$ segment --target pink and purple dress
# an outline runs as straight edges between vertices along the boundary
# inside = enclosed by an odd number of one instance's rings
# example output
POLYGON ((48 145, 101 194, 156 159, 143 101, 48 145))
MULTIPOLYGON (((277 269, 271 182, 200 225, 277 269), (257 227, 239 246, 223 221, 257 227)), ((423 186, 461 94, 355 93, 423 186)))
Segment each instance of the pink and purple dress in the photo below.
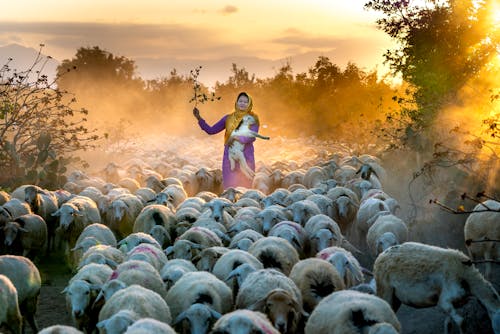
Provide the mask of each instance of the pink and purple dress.
MULTIPOLYGON (((230 187, 244 187, 250 189, 252 186, 252 180, 245 176, 241 170, 238 162, 236 162, 235 169, 231 171, 228 153, 228 145, 225 143, 222 164, 223 186, 224 190, 230 187)), ((255 141, 255 137, 238 136, 240 137, 236 137, 239 142, 245 144, 243 152, 248 165, 255 172, 255 163, 253 142, 255 141)), ((226 129, 226 120, 229 115, 226 115, 212 126, 208 125, 205 120, 201 119, 198 122, 200 128, 210 135, 216 134, 226 129)), ((258 132, 259 128, 259 124, 254 124, 250 126, 251 130, 258 132)))

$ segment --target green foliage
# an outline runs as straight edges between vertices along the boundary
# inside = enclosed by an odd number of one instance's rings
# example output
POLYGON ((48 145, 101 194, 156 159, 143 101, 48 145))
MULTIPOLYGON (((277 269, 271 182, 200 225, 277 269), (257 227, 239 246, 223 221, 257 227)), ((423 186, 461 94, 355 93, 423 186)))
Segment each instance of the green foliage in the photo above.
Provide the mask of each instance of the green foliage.
POLYGON ((5 187, 14 187, 24 183, 32 183, 48 188, 54 188, 62 186, 66 180, 64 176, 68 164, 79 160, 70 156, 76 150, 91 148, 96 137, 92 132, 84 126, 88 112, 86 109, 75 109, 71 106, 76 102, 71 95, 55 87, 54 82, 48 82, 47 76, 42 74, 45 63, 51 58, 42 56, 41 52, 42 44, 33 65, 29 69, 22 71, 11 69, 8 61, 0 71, 0 131, 0 186, 5 187))

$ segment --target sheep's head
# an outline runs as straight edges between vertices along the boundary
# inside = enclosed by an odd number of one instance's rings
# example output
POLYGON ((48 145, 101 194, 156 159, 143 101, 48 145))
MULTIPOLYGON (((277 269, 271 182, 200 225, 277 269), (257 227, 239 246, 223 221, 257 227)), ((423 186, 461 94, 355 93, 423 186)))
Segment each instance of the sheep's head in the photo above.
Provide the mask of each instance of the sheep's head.
POLYGON ((260 311, 266 314, 273 324, 275 328, 279 330, 280 333, 294 333, 298 325, 301 318, 305 313, 302 307, 290 292, 282 289, 274 289, 268 293, 268 295, 262 300, 249 307, 252 310, 260 311))

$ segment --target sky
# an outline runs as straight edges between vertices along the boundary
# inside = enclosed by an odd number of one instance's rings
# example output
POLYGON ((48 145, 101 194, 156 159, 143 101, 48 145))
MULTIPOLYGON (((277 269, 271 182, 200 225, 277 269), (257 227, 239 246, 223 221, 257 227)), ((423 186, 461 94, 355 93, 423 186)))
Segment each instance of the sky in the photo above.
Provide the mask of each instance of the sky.
POLYGON ((189 70, 199 65, 204 67, 199 79, 223 81, 229 77, 232 62, 261 78, 270 77, 288 60, 295 72, 305 72, 319 56, 328 56, 333 63, 343 67, 349 60, 368 70, 381 69, 384 51, 394 45, 386 34, 376 28, 375 21, 379 13, 363 10, 364 0, 232 0, 145 0, 137 1, 115 0, 85 0, 71 1, 49 0, 19 0, 4 2, 0 14, 0 47, 13 43, 37 49, 40 43, 44 44, 43 53, 60 61, 72 58, 79 47, 90 47, 97 46, 118 56, 123 56, 135 61, 140 75, 144 78, 167 76, 172 68, 176 68, 180 74, 187 75, 189 70))

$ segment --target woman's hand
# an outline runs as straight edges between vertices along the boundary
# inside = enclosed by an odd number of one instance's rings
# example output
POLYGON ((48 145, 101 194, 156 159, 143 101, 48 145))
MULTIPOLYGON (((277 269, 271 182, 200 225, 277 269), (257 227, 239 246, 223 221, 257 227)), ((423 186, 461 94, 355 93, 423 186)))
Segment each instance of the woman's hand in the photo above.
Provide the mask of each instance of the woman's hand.
POLYGON ((199 111, 195 106, 193 109, 193 114, 198 121, 201 119, 200 113, 199 111))

